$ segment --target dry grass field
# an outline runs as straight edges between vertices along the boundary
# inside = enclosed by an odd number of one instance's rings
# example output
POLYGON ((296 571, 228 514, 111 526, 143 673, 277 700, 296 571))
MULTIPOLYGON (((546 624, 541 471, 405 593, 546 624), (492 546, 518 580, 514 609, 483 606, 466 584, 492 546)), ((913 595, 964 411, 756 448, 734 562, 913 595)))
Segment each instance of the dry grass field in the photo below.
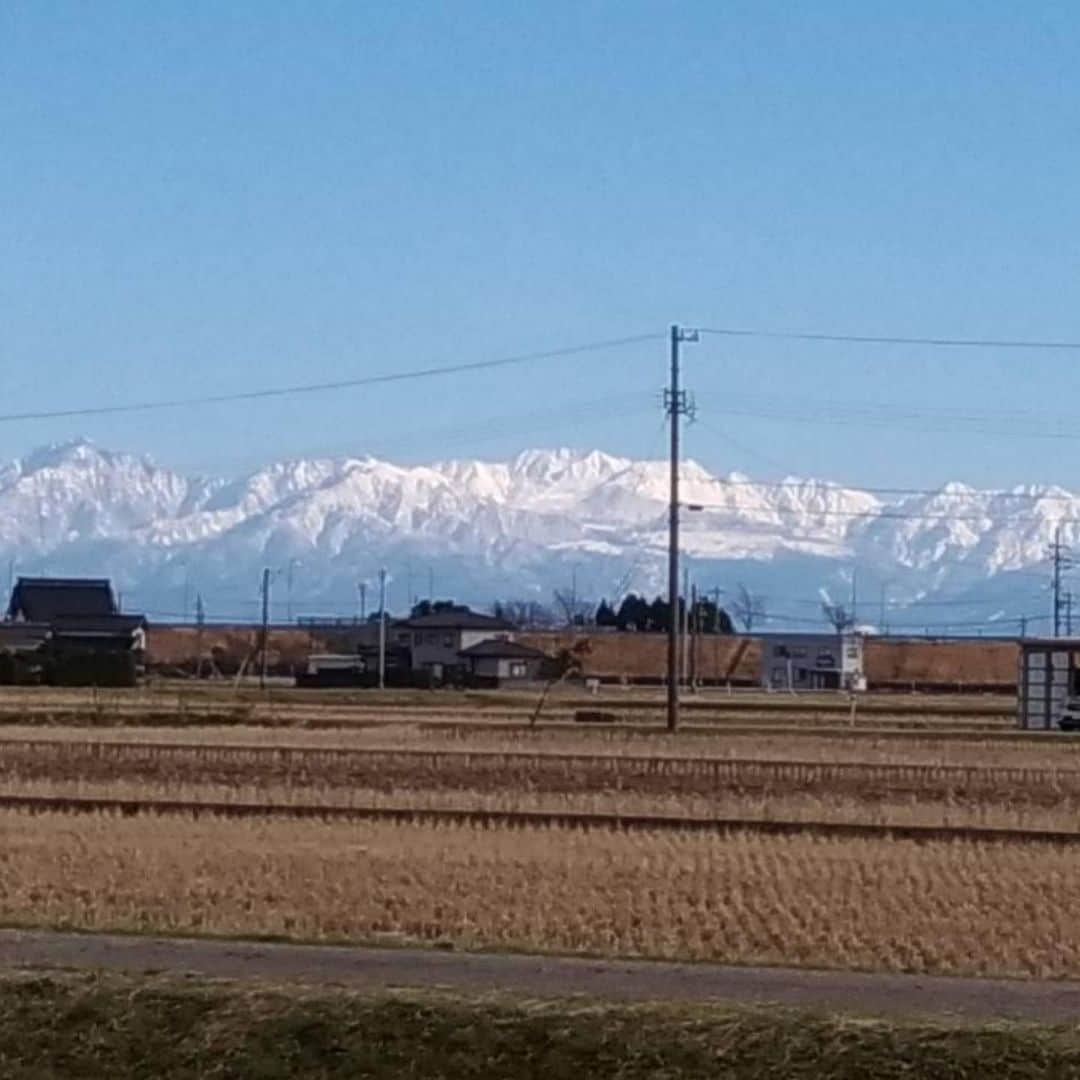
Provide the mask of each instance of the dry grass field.
MULTIPOLYGON (((44 813, 0 810, 0 921, 10 924, 351 941, 422 942, 474 949, 516 949, 827 967, 1044 977, 1080 976, 1080 933, 1070 916, 1080 892, 1075 846, 1014 837, 994 842, 769 836, 718 832, 680 834, 654 829, 519 827, 256 818, 44 813)), ((1080 811, 1080 739, 1007 735, 999 709, 986 714, 943 700, 922 728, 896 729, 895 717, 921 723, 906 700, 886 725, 777 730, 773 713, 758 713, 754 700, 711 726, 669 736, 631 723, 603 727, 506 721, 506 706, 481 705, 466 721, 447 722, 441 701, 428 713, 414 701, 382 705, 376 721, 354 722, 355 702, 331 697, 319 723, 212 722, 223 703, 202 714, 155 696, 149 727, 133 698, 100 712, 97 722, 85 723, 86 696, 61 694, 47 706, 76 715, 75 722, 42 724, 36 714, 0 727, 0 794, 334 807, 565 812, 742 820, 998 828, 1074 832, 1080 811)), ((306 700, 293 704, 301 718, 323 707, 306 700)), ((0 703, 16 721, 19 703, 0 703)))
POLYGON ((0 920, 15 924, 188 933, 269 934, 316 940, 383 940, 449 944, 463 948, 497 948, 827 967, 1055 977, 1080 974, 1080 928, 1073 917, 1080 890, 1073 852, 1041 847, 799 840, 388 825, 93 818, 37 817, 0 813, 0 920))

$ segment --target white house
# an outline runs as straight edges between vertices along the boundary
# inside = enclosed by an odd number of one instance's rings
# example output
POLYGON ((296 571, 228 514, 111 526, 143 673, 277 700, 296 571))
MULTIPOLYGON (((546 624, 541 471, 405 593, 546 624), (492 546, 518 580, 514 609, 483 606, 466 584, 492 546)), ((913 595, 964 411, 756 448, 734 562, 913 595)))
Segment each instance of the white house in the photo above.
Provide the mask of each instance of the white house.
POLYGON ((861 690, 866 688, 864 665, 864 636, 859 633, 778 633, 761 634, 761 686, 773 690, 861 690))

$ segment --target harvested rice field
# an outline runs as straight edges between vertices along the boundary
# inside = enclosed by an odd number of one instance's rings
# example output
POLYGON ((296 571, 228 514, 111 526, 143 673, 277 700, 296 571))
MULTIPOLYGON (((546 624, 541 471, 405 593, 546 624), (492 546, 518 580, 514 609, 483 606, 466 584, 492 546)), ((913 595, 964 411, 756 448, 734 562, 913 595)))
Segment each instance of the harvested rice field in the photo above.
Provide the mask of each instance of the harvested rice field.
MULTIPOLYGON (((1016 737, 992 714, 981 728, 952 730, 933 719, 925 729, 797 728, 785 733, 745 715, 738 730, 721 723, 672 735, 627 725, 432 722, 412 702, 367 724, 193 723, 190 711, 167 711, 145 726, 134 709, 118 723, 9 723, 0 728, 0 797, 120 800, 124 812, 83 806, 0 809, 0 921, 13 925, 365 942, 415 942, 465 949, 505 949, 835 968, 1048 978, 1080 977, 1080 934, 1069 917, 1080 894, 1080 739, 1016 737), (423 820, 288 814, 321 808, 436 812, 423 820), (814 833, 814 827, 880 827, 880 835, 814 833), (754 824, 812 825, 804 834, 772 835, 754 824), (535 815, 596 815, 582 829, 535 815), (523 815, 520 821, 456 819, 461 813, 523 815), (695 825, 686 831, 648 824, 656 818, 695 825), (902 829, 938 830, 912 840, 902 829), (991 838, 970 830, 1009 830, 991 838)), ((948 716, 983 724, 974 711, 951 704, 948 716)))

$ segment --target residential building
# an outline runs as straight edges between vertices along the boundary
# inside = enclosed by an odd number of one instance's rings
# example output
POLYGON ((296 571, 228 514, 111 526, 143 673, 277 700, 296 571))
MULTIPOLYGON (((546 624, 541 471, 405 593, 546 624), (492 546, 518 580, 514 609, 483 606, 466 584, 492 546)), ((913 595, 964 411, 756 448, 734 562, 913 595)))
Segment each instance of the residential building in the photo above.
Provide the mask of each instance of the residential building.
POLYGON ((465 650, 487 640, 508 640, 515 628, 512 624, 503 619, 474 612, 466 608, 437 611, 394 623, 393 629, 396 639, 407 632, 410 636, 409 646, 411 650, 413 671, 427 672, 434 681, 448 681, 468 673, 469 663, 461 654, 465 650))
POLYGON ((507 639, 491 638, 470 646, 460 651, 459 656, 467 664, 469 681, 471 685, 497 686, 534 681, 539 678, 547 655, 539 650, 507 639))
POLYGON ((104 579, 20 578, 13 589, 7 612, 6 637, 41 638, 46 680, 73 685, 133 685, 145 643, 145 619, 142 615, 124 614, 119 611, 109 581, 104 579))
POLYGON ((771 690, 805 691, 810 690, 862 690, 866 688, 864 668, 864 637, 858 633, 769 633, 761 635, 761 686, 771 690))

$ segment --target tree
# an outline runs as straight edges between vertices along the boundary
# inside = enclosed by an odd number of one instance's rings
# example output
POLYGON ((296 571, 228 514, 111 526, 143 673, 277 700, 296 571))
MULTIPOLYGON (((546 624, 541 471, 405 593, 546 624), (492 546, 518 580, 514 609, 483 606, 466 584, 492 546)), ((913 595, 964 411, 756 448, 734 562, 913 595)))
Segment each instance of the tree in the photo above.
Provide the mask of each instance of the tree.
POLYGON ((556 621, 550 609, 535 601, 527 600, 503 600, 497 602, 493 608, 494 613, 499 617, 519 627, 531 627, 540 628, 553 626, 556 621))
POLYGON ((618 624, 618 618, 614 609, 603 598, 597 608, 594 617, 595 624, 599 627, 616 627, 618 624))
POLYGON ((436 613, 447 612, 467 612, 469 609, 467 605, 460 605, 451 600, 444 600, 434 601, 425 598, 413 605, 409 617, 416 618, 436 613))
POLYGON ((650 605, 646 600, 634 593, 630 593, 623 600, 616 614, 616 625, 619 630, 643 631, 648 629, 650 616, 650 605))
POLYGON ((822 601, 822 612, 825 618, 839 635, 853 627, 855 622, 853 614, 842 604, 835 604, 828 601, 822 601))
POLYGON ((745 585, 740 583, 732 606, 735 616, 742 625, 746 633, 752 632, 755 624, 764 620, 766 615, 765 610, 764 598, 759 595, 752 594, 745 585))
POLYGON ((734 633, 734 627, 728 614, 712 600, 706 597, 701 597, 698 601, 692 615, 692 622, 698 633, 705 634, 729 634, 734 633))
POLYGON ((579 599, 574 593, 560 590, 555 590, 553 594, 557 611, 561 613, 566 626, 579 626, 584 625, 592 611, 591 604, 587 601, 579 599))

